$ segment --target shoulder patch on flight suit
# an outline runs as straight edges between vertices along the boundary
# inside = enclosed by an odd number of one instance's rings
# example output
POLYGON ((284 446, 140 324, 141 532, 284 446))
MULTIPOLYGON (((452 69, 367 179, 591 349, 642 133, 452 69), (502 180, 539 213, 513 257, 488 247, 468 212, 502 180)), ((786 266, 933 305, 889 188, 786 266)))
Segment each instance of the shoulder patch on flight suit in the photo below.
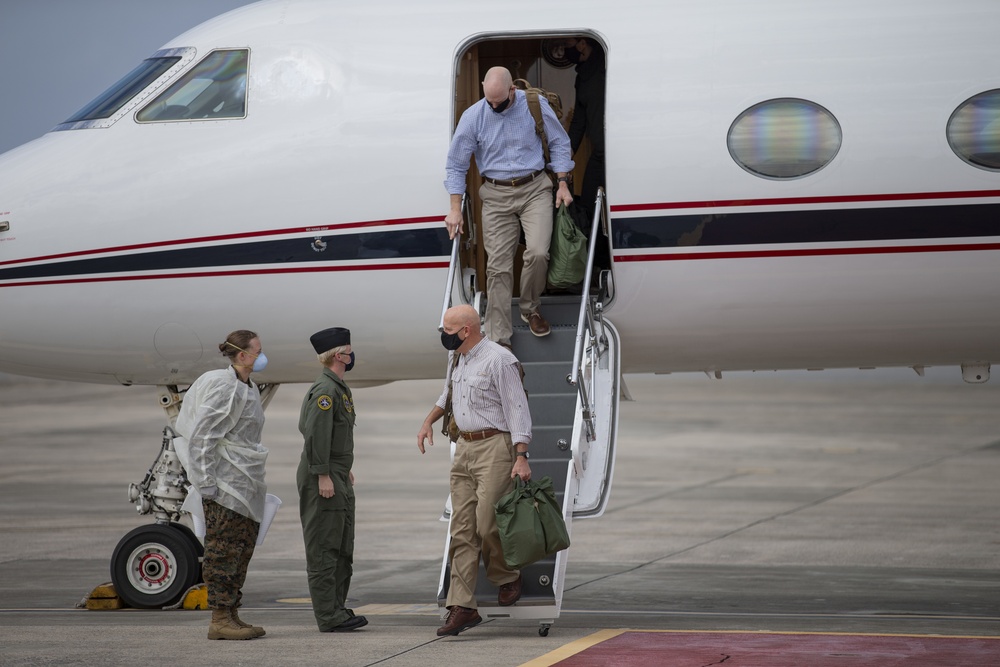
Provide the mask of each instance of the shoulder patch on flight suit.
POLYGON ((329 395, 325 395, 325 394, 318 397, 316 403, 318 407, 322 410, 327 411, 333 406, 332 399, 329 395))
POLYGON ((344 406, 348 413, 351 413, 353 410, 353 404, 351 398, 347 394, 343 394, 342 397, 344 406))

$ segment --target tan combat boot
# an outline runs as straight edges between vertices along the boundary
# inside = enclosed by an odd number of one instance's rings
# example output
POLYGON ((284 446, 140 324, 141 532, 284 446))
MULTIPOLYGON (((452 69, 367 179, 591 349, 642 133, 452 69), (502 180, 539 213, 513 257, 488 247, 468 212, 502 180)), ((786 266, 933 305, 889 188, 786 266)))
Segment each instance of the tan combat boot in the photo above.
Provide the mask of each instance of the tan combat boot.
POLYGON ((243 640, 256 638, 256 636, 251 629, 241 627, 234 622, 229 608, 213 609, 212 617, 208 633, 208 639, 213 640, 243 640))
POLYGON ((231 618, 236 624, 242 628, 250 628, 254 633, 255 637, 263 637, 266 633, 263 627, 249 624, 243 621, 238 615, 238 608, 234 606, 230 608, 231 610, 231 618))

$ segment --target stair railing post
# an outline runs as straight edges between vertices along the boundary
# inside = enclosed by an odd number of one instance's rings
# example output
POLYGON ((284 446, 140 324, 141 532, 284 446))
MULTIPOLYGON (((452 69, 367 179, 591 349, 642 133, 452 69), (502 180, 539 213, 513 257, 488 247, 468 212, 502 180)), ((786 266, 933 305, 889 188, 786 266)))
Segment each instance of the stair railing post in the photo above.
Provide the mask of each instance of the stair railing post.
POLYGON ((592 279, 596 247, 597 234, 601 223, 606 220, 605 194, 603 188, 598 188, 588 248, 588 254, 579 315, 571 372, 567 379, 570 384, 577 386, 582 406, 582 417, 586 428, 588 442, 596 439, 596 430, 594 424, 594 409, 590 401, 594 372, 599 354, 598 346, 603 337, 597 330, 602 326, 601 316, 597 311, 594 298, 590 296, 590 286, 592 279), (580 377, 585 349, 589 352, 589 360, 591 367, 591 380, 581 382, 580 377), (584 344, 584 336, 588 338, 586 348, 584 344))
MULTIPOLYGON (((445 312, 451 307, 454 282, 459 263, 459 247, 461 235, 457 233, 453 239, 448 274, 439 324, 439 331, 443 331, 443 323, 445 312)), ((471 234, 472 226, 471 218, 467 217, 468 209, 468 199, 467 194, 463 194, 462 204, 463 218, 469 220, 469 229, 471 234)))
POLYGON ((598 317, 593 311, 593 300, 590 296, 589 292, 596 249, 597 234, 599 225, 605 213, 605 194, 603 188, 598 188, 594 214, 588 246, 588 255, 579 314, 573 361, 569 383, 576 386, 583 353, 583 340, 585 331, 594 332, 598 317))

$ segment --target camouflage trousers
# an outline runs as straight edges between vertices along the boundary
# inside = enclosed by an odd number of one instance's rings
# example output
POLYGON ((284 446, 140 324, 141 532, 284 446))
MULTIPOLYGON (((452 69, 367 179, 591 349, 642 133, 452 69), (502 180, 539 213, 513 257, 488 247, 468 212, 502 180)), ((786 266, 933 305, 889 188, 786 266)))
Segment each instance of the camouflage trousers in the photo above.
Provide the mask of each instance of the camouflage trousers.
POLYGON ((239 606, 242 595, 241 589, 245 581, 250 560, 254 552, 260 524, 252 519, 222 506, 211 500, 203 499, 206 528, 204 557, 202 566, 203 578, 208 590, 208 606, 213 609, 239 606))

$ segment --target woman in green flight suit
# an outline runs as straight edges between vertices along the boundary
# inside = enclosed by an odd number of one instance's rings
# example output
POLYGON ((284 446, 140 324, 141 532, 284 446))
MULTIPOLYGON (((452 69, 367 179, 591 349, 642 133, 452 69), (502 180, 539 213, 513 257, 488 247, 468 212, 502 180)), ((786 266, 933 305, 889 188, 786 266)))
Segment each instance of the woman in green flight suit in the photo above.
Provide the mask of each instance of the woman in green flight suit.
POLYGON ((342 378, 355 364, 348 329, 336 327, 317 332, 310 340, 324 369, 304 397, 300 412, 299 429, 304 437, 304 449, 297 472, 300 510, 306 553, 308 581, 314 613, 319 630, 323 632, 347 632, 367 625, 367 618, 355 615, 346 605, 352 574, 355 522, 355 503, 352 468, 353 462, 355 412, 351 391, 342 378))

